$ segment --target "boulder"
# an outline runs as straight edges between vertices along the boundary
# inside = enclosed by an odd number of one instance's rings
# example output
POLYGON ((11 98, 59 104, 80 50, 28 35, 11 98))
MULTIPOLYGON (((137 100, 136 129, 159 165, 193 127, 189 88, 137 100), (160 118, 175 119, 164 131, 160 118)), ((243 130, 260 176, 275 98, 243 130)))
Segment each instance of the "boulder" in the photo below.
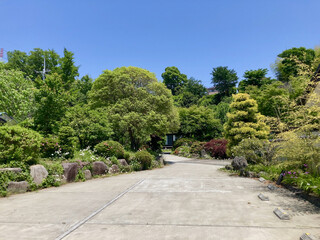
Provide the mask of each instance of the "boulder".
POLYGON ((92 174, 95 175, 99 175, 106 174, 108 172, 108 168, 106 164, 104 162, 100 161, 97 161, 93 163, 92 170, 92 174))
POLYGON ((20 181, 22 182, 9 182, 8 184, 7 191, 11 193, 22 193, 26 192, 29 186, 28 182, 24 181, 20 181))
POLYGON ((40 185, 44 179, 48 176, 48 173, 45 167, 41 165, 34 165, 30 167, 30 174, 33 179, 33 181, 37 184, 35 185, 40 185))
POLYGON ((67 182, 73 182, 75 179, 78 172, 78 163, 62 163, 62 167, 64 168, 64 174, 63 174, 65 177, 67 182))
POLYGON ((18 173, 22 172, 22 169, 20 168, 0 168, 0 172, 4 172, 8 171, 16 173, 18 173))
POLYGON ((248 166, 247 160, 243 157, 235 157, 232 162, 231 164, 234 170, 239 170, 243 169, 248 166))
POLYGON ((124 166, 128 166, 128 164, 126 160, 124 159, 120 159, 118 160, 121 165, 124 166))
POLYGON ((87 169, 88 170, 84 170, 85 179, 88 180, 92 178, 92 176, 91 171, 87 169))
POLYGON ((113 164, 109 170, 109 173, 114 174, 119 172, 120 171, 119 167, 115 164, 113 164))

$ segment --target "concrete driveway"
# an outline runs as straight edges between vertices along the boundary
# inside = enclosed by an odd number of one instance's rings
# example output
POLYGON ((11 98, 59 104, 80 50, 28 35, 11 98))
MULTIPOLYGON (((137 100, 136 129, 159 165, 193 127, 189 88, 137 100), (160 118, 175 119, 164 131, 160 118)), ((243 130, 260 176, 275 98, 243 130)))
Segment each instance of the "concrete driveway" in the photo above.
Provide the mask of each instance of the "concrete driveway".
POLYGON ((285 189, 268 190, 267 184, 253 179, 232 177, 218 169, 227 163, 223 161, 195 160, 166 155, 165 159, 171 163, 162 169, 127 174, 106 178, 95 179, 82 183, 76 183, 68 184, 58 188, 52 188, 30 193, 22 194, 0 199, 0 240, 19 239, 74 239, 78 240, 99 239, 236 239, 298 239, 305 232, 311 233, 320 239, 320 209, 296 197, 285 189), (291 220, 280 220, 272 211, 277 207, 281 207, 289 213, 291 220), (260 192, 269 197, 270 201, 261 201, 257 196, 260 192))

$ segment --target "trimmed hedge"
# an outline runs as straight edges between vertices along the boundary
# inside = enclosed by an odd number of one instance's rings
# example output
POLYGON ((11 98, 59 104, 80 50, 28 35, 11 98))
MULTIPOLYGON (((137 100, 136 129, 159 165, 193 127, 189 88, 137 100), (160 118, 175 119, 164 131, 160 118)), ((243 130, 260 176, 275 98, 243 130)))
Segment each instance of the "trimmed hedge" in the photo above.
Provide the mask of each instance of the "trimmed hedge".
POLYGON ((11 161, 16 161, 23 162, 29 164, 36 163, 40 155, 40 150, 41 142, 42 138, 40 134, 32 130, 18 126, 0 126, 0 163, 8 163, 11 161))
POLYGON ((148 151, 144 150, 140 151, 139 151, 135 154, 135 158, 141 165, 143 170, 149 169, 151 166, 151 164, 153 157, 148 151))
POLYGON ((118 158, 123 158, 125 152, 123 146, 118 142, 110 140, 99 143, 95 146, 95 150, 97 154, 102 156, 105 157, 110 157, 114 156, 118 158))

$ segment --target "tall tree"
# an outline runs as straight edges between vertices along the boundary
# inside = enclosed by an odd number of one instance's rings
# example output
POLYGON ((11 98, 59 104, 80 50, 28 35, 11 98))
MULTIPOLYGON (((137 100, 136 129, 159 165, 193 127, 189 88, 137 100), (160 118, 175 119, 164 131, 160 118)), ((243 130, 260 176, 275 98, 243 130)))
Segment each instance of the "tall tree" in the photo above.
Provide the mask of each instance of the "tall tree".
POLYGON ((258 106, 255 100, 249 97, 251 95, 239 93, 239 94, 233 95, 233 101, 230 106, 230 113, 227 114, 228 119, 224 126, 224 133, 225 137, 228 141, 228 145, 229 149, 234 146, 238 144, 243 139, 251 138, 266 139, 269 133, 269 129, 266 125, 262 120, 262 115, 258 111, 258 106))
POLYGON ((240 81, 239 86, 238 88, 240 92, 244 92, 247 86, 255 86, 260 87, 264 84, 267 84, 272 82, 272 80, 271 79, 266 77, 266 75, 268 71, 267 69, 258 69, 256 70, 249 70, 244 73, 244 80, 240 81))
POLYGON ((115 139, 129 146, 133 149, 136 149, 150 140, 150 136, 153 135, 164 137, 166 133, 177 130, 178 124, 178 117, 173 105, 172 95, 163 83, 158 82, 154 74, 146 70, 135 67, 122 67, 111 71, 107 70, 96 79, 90 92, 90 106, 95 109, 102 107, 106 108, 105 112, 109 117, 115 135, 115 139))
POLYGON ((219 67, 213 68, 211 75, 212 75, 212 83, 216 89, 222 97, 227 96, 231 96, 232 93, 234 93, 238 78, 236 73, 234 69, 228 69, 228 67, 224 67, 220 66, 219 67))
POLYGON ((173 95, 177 95, 180 89, 187 81, 187 77, 186 75, 181 73, 177 67, 171 66, 173 67, 168 67, 166 68, 164 73, 162 73, 163 82, 167 87, 167 88, 171 90, 173 95))
POLYGON ((76 77, 80 75, 79 74, 78 71, 79 67, 75 66, 74 59, 74 53, 73 53, 65 48, 64 49, 64 57, 60 58, 60 67, 61 77, 64 84, 66 90, 69 90, 74 82, 76 77))
POLYGON ((276 73, 279 80, 283 82, 288 82, 290 79, 290 77, 295 77, 305 75, 312 75, 313 71, 314 71, 313 67, 313 63, 315 58, 315 51, 312 49, 307 49, 303 47, 298 48, 294 48, 288 49, 284 51, 278 55, 279 58, 276 64, 276 73))

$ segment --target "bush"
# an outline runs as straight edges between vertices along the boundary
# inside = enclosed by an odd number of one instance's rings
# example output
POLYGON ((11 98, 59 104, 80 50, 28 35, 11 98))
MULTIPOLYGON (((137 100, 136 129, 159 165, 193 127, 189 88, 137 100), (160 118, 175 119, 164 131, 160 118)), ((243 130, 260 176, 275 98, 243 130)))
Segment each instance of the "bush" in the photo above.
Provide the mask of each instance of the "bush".
POLYGON ((140 151, 139 151, 135 154, 135 158, 141 165, 143 170, 149 169, 150 168, 153 157, 148 151, 144 150, 140 151))
POLYGON ((75 135, 76 135, 75 131, 70 127, 66 126, 64 126, 59 129, 59 133, 58 133, 61 146, 61 150, 59 153, 60 156, 62 157, 62 156, 66 158, 72 158, 74 154, 75 149, 77 148, 78 142, 78 141, 75 135))
POLYGON ((175 148, 174 154, 185 157, 190 157, 190 148, 191 147, 187 146, 183 145, 185 146, 181 146, 176 149, 175 148))
POLYGON ((25 162, 29 164, 36 163, 38 159, 40 154, 41 138, 42 138, 40 134, 32 130, 28 129, 18 126, 2 126, 0 129, 0 163, 7 163, 11 161, 18 161, 25 162))
POLYGON ((276 153, 276 151, 278 147, 276 145, 272 144, 267 140, 261 140, 257 139, 253 138, 255 139, 245 139, 240 142, 238 146, 233 147, 231 150, 232 155, 235 156, 240 156, 245 157, 250 164, 265 163, 269 163, 273 160, 276 153))
POLYGON ((95 150, 97 154, 107 158, 107 157, 111 157, 114 156, 118 158, 123 158, 124 154, 124 149, 122 145, 118 142, 110 140, 109 141, 105 141, 100 143, 95 146, 95 150))
POLYGON ((195 142, 191 145, 190 149, 190 153, 192 154, 196 154, 201 155, 201 152, 204 148, 205 142, 197 142, 199 141, 195 142))
POLYGON ((227 143, 228 143, 227 140, 223 139, 212 139, 211 141, 207 142, 204 146, 205 151, 209 153, 210 153, 211 156, 215 158, 222 159, 227 157, 226 153, 227 143))
POLYGON ((181 146, 184 146, 185 145, 190 147, 196 140, 189 138, 181 138, 177 140, 176 140, 173 145, 174 150, 175 149, 181 146))
POLYGON ((60 146, 58 138, 54 136, 51 137, 43 138, 41 142, 41 146, 40 150, 41 154, 41 157, 46 158, 58 157, 57 155, 57 151, 58 153, 60 149, 61 151, 61 146, 60 146))

